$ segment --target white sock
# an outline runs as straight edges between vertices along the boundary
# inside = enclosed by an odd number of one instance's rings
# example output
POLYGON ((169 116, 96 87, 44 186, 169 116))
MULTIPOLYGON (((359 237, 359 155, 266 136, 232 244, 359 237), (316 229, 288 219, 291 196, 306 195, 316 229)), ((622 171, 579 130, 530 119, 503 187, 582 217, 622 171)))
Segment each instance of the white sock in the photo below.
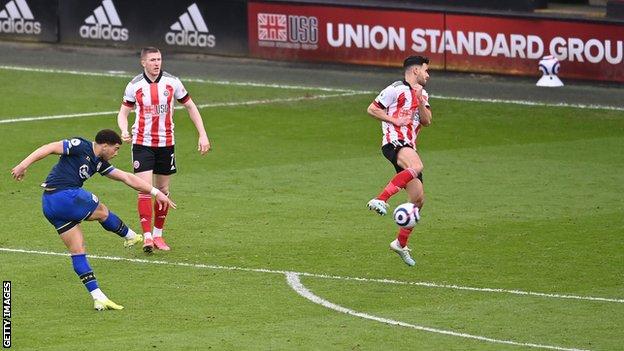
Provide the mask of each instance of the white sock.
POLYGON ((133 239, 136 235, 136 234, 132 229, 128 228, 128 232, 124 237, 125 240, 129 240, 133 239))
POLYGON ((152 233, 150 232, 146 232, 142 235, 144 236, 144 240, 152 239, 152 233))
POLYGON ((162 228, 158 228, 154 227, 153 230, 153 234, 154 238, 158 237, 162 237, 163 230, 162 228))
POLYGON ((94 300, 106 300, 107 298, 105 294, 98 288, 90 292, 91 295, 94 300))

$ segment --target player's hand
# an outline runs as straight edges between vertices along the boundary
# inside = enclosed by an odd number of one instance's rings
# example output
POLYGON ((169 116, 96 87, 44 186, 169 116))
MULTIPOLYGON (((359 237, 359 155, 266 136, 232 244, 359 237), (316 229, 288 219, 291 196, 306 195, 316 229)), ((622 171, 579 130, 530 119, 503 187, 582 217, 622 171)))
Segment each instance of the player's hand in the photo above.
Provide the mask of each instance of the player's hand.
POLYGON ((412 123, 412 118, 413 114, 411 110, 409 109, 401 109, 398 114, 398 115, 392 122, 395 126, 401 127, 409 124, 412 123))
POLYGON ((393 120, 393 124, 399 127, 405 126, 411 123, 412 123, 412 118, 407 116, 400 116, 393 120))
POLYGON ((20 181, 24 178, 27 168, 28 167, 25 167, 20 164, 16 165, 11 171, 12 176, 15 180, 20 181))
POLYGON ((159 210, 163 210, 168 208, 169 207, 176 209, 177 205, 167 196, 163 193, 159 191, 157 195, 156 196, 156 201, 158 205, 159 210))
POLYGON ((132 141, 132 137, 130 133, 127 131, 122 131, 121 136, 123 142, 130 143, 132 141))
POLYGON ((198 151, 202 154, 200 155, 205 155, 210 149, 211 146, 209 141, 208 137, 204 135, 205 136, 200 136, 198 142, 198 151))

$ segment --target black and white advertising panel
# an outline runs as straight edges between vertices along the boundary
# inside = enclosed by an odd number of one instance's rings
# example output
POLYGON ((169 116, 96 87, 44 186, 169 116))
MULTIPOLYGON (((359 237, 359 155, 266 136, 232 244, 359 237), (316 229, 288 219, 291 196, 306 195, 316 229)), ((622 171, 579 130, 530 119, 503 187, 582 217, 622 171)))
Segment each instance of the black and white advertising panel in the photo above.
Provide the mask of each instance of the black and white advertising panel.
POLYGON ((0 39, 5 39, 25 41, 33 41, 56 42, 58 38, 57 11, 58 0, 0 0, 0 39))
POLYGON ((168 51, 238 55, 246 55, 248 51, 247 46, 247 9, 245 1, 232 1, 222 2, 190 0, 156 2, 149 0, 124 1, 118 0, 64 0, 59 3, 60 40, 62 43, 107 46, 121 46, 130 47, 155 46, 168 51))

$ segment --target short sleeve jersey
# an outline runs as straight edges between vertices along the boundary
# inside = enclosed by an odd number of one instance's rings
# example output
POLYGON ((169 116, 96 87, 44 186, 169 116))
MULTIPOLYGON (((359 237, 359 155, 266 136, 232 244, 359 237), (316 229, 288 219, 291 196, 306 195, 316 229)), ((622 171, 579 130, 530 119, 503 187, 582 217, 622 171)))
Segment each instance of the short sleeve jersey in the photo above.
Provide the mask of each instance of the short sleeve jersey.
POLYGON ((48 188, 62 189, 77 188, 82 187, 84 182, 97 172, 103 175, 107 175, 115 168, 106 161, 98 158, 94 153, 93 149, 92 142, 82 138, 77 137, 75 138, 63 140, 63 152, 57 164, 53 167, 42 186, 48 188))
MULTIPOLYGON (((406 115, 412 117, 412 123, 405 126, 399 127, 387 122, 383 121, 381 126, 383 134, 382 145, 394 142, 402 141, 409 142, 412 146, 416 146, 416 140, 421 127, 418 109, 418 99, 416 95, 416 91, 412 89, 409 83, 405 81, 397 81, 383 89, 375 99, 373 103, 378 107, 385 110, 388 115, 394 118, 406 115)), ((427 102, 425 106, 429 107, 428 98, 428 94, 423 88, 422 94, 427 102)))
POLYGON ((174 146, 174 124, 173 120, 174 104, 174 98, 181 103, 188 101, 190 97, 180 80, 167 72, 162 71, 153 83, 144 73, 136 76, 126 87, 123 99, 123 105, 135 109, 136 118, 132 128, 133 144, 156 147, 174 146))

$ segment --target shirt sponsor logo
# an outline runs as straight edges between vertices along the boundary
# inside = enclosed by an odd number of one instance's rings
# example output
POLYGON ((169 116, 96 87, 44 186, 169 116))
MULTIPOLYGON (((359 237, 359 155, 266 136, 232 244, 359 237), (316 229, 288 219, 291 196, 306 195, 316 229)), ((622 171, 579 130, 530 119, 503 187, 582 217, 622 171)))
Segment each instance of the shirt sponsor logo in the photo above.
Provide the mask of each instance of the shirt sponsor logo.
POLYGON ((267 47, 273 47, 314 50, 318 48, 318 18, 314 16, 307 16, 291 15, 268 13, 257 13, 258 37, 258 42, 260 46, 267 47))
POLYGON ((0 11, 0 33, 23 34, 28 34, 37 35, 41 33, 41 23, 35 20, 30 8, 25 0, 12 0, 7 3, 2 11, 0 11))
POLYGON ((165 42, 170 45, 201 47, 215 47, 216 43, 216 38, 213 34, 209 34, 208 28, 195 2, 187 8, 187 9, 174 24, 170 26, 170 31, 165 34, 165 42))
POLYGON ((82 38, 89 39, 109 40, 118 41, 127 41, 129 38, 129 32, 127 28, 124 28, 112 0, 103 0, 101 5, 96 8, 93 12, 93 14, 86 18, 83 25, 79 28, 79 33, 82 38))

